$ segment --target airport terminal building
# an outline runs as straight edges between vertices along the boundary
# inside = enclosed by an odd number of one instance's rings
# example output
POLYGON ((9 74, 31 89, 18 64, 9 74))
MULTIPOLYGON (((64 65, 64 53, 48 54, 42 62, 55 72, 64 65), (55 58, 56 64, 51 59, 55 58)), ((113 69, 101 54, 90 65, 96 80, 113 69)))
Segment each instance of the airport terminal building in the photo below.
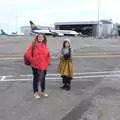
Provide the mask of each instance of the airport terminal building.
POLYGON ((90 21, 74 22, 57 22, 53 25, 55 25, 55 29, 60 30, 75 30, 75 31, 87 36, 92 36, 97 37, 95 36, 104 37, 108 37, 112 35, 113 33, 116 34, 117 34, 117 30, 113 28, 115 28, 115 27, 113 23, 109 20, 100 20, 99 22, 97 21, 90 21))

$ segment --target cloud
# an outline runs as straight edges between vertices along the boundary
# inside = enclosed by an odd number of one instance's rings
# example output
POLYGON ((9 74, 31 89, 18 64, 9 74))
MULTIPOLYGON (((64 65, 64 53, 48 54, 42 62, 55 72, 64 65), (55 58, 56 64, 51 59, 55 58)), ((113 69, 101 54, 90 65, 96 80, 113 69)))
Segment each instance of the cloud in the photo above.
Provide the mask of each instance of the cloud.
MULTIPOLYGON (((24 25, 29 25, 29 21, 30 19, 34 21, 35 21, 35 23, 42 25, 48 25, 58 21, 74 21, 93 20, 97 20, 98 10, 98 0, 57 0, 1 0, 0 3, 0 24, 9 26, 10 22, 8 21, 12 21, 14 25, 17 17, 18 17, 19 26, 24 25)), ((100 19, 112 19, 115 21, 120 21, 120 13, 119 9, 120 1, 118 0, 100 0, 100 19)))

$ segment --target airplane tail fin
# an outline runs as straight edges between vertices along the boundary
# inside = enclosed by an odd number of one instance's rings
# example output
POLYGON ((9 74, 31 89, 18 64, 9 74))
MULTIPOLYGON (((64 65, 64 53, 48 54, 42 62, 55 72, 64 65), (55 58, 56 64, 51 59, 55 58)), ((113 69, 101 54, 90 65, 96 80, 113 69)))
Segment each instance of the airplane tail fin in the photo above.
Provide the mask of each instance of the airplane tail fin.
POLYGON ((30 25, 32 30, 39 30, 39 29, 30 19, 30 25))
POLYGON ((5 33, 3 29, 1 29, 1 35, 8 35, 6 32, 5 33))

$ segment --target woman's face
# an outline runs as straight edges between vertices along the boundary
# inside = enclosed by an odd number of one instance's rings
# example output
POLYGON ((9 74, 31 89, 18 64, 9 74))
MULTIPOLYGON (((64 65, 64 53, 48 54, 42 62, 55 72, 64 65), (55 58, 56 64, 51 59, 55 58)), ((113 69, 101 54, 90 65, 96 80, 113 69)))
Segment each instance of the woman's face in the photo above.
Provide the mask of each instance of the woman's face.
POLYGON ((38 41, 41 42, 44 40, 44 36, 41 34, 39 35, 38 36, 38 41))
POLYGON ((70 45, 68 41, 65 43, 65 47, 69 47, 70 45))

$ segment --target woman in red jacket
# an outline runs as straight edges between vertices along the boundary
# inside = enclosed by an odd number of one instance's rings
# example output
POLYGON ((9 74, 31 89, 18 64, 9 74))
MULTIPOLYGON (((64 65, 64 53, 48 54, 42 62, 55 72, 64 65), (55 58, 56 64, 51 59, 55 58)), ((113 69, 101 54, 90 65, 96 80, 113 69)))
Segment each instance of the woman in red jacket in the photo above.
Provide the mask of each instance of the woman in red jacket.
POLYGON ((46 94, 45 91, 45 78, 48 67, 48 65, 50 65, 51 58, 49 50, 47 44, 47 40, 45 35, 40 33, 41 34, 36 35, 36 37, 33 42, 29 47, 26 54, 28 55, 26 55, 30 62, 30 66, 32 67, 33 75, 33 83, 34 97, 37 99, 39 99, 41 95, 44 96, 48 96, 47 92, 46 94), (39 83, 40 81, 41 90, 41 94, 38 93, 38 89, 39 83))

